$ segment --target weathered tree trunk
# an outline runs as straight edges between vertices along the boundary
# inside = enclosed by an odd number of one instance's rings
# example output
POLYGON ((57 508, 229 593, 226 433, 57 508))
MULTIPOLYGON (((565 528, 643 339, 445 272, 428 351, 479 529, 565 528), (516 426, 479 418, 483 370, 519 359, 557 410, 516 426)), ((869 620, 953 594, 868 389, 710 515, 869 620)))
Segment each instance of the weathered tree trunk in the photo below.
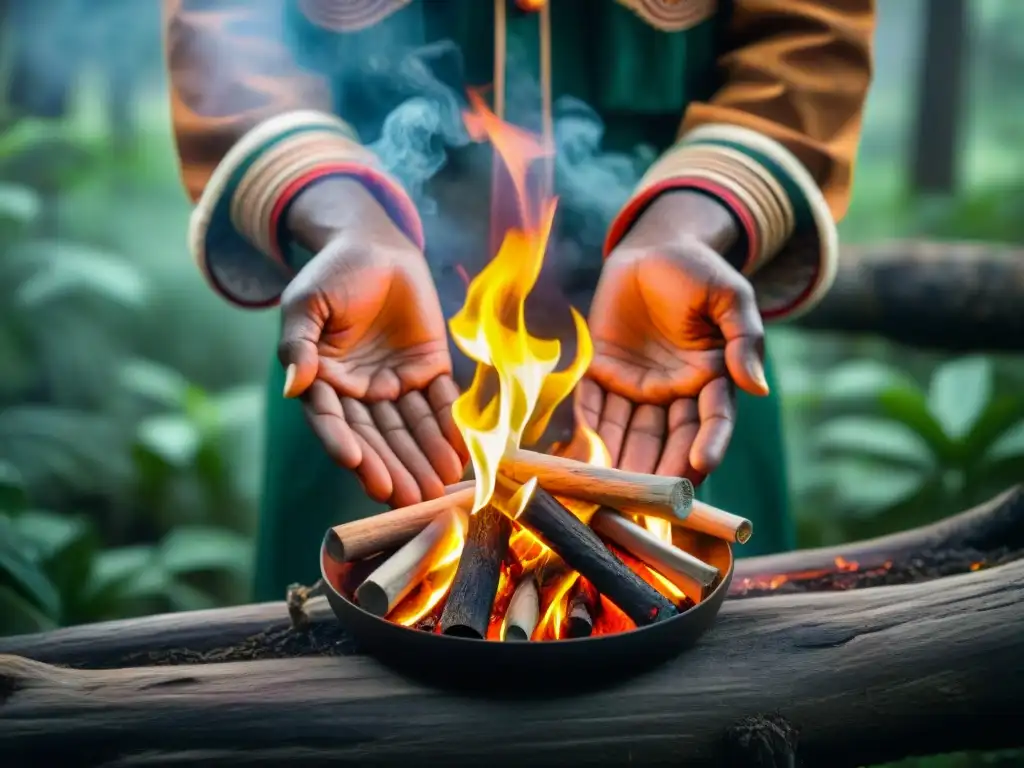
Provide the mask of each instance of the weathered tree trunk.
MULTIPOLYGON (((530 685, 485 699, 427 689, 356 653, 321 599, 310 601, 303 653, 342 654, 333 658, 292 658, 296 633, 286 605, 278 603, 109 623, 0 640, 0 659, 0 752, 6 765, 147 766, 405 765, 412 761, 450 765, 599 765, 788 766, 856 766, 918 754, 1024 745, 1012 722, 1024 681, 1024 559, 997 568, 904 586, 726 601, 715 626, 695 649, 654 671, 599 693, 529 698, 530 685), (257 646, 279 658, 216 664, 218 658, 240 659, 257 646), (191 659, 205 663, 101 670, 95 668, 191 659), (44 662, 94 668, 87 670, 56 667, 44 662)), ((1024 488, 1018 487, 982 506, 932 526, 840 549, 825 549, 740 561, 736 579, 825 568, 837 557, 894 560, 932 549, 1012 547, 1024 542, 1024 488)))
POLYGON ((717 766, 769 748, 791 753, 799 731, 799 756, 807 766, 857 766, 914 754, 1019 745, 1021 737, 1012 722, 1024 685, 1024 561, 924 584, 825 594, 792 595, 727 602, 715 627, 697 647, 662 668, 605 691, 556 698, 482 699, 423 688, 365 657, 288 659, 194 666, 85 671, 55 667, 13 656, 0 657, 0 749, 6 765, 147 766, 407 765, 411 762, 447 765, 666 765, 717 766))
POLYGON ((995 244, 946 243, 919 241, 895 241, 891 243, 844 247, 835 285, 818 307, 796 322, 802 327, 817 330, 878 335, 900 343, 926 348, 970 352, 1024 350, 1024 248, 995 244))
POLYGON ((966 0, 929 0, 923 4, 924 21, 922 28, 922 54, 918 81, 917 108, 912 146, 912 189, 918 193, 949 194, 957 189, 957 167, 966 64, 968 6, 966 0))

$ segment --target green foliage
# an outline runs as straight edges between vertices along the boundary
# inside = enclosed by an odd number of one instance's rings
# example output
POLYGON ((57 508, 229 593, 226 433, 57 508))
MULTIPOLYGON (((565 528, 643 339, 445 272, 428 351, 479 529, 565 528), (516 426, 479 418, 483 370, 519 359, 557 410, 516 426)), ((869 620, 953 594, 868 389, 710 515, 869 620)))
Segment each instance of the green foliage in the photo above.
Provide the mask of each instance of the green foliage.
POLYGON ((141 268, 100 244, 70 237, 70 229, 54 216, 55 202, 93 173, 96 151, 85 139, 59 127, 6 130, 0 142, 0 369, 0 608, 0 633, 30 631, 55 626, 162 611, 205 607, 244 600, 248 592, 256 435, 261 393, 250 385, 210 393, 169 366, 145 359, 144 354, 161 346, 160 339, 145 335, 154 284, 141 268))
MULTIPOLYGON (((813 463, 807 470, 814 477, 805 488, 805 535, 811 522, 841 528, 841 538, 858 538, 925 524, 937 518, 982 502, 1024 477, 1024 398, 1017 383, 999 376, 995 360, 983 357, 964 357, 940 364, 922 384, 904 370, 877 360, 857 360, 839 365, 820 377, 812 391, 803 393, 798 408, 809 410, 808 455, 813 463)), ((811 539, 828 540, 828 533, 820 531, 811 539)))

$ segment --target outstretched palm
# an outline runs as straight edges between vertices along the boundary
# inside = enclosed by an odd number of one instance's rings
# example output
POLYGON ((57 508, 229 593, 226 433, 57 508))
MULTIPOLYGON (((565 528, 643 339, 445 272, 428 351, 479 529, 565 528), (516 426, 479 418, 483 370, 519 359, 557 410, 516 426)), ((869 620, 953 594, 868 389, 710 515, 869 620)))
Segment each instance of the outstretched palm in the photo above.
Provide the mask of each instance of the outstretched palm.
POLYGON ((299 273, 283 297, 283 324, 279 355, 288 370, 285 395, 303 397, 309 422, 337 462, 357 471, 370 496, 399 506, 442 494, 444 485, 462 477, 464 446, 449 413, 458 392, 451 375, 451 365, 442 310, 423 255, 396 230, 370 245, 342 237, 333 242, 299 273))
POLYGON ((596 353, 578 401, 582 414, 603 438, 616 465, 629 470, 685 476, 698 481, 720 463, 731 436, 734 414, 733 382, 757 395, 767 392, 761 367, 762 327, 750 286, 717 252, 696 241, 666 246, 624 242, 606 263, 593 302, 589 320, 596 353))

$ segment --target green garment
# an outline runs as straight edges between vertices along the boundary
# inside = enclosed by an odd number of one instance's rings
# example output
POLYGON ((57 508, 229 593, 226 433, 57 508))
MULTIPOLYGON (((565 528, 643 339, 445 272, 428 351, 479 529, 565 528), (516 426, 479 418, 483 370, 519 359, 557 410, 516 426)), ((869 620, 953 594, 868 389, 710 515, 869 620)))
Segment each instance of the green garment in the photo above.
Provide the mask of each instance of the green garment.
MULTIPOLYGON (((561 1, 552 5, 554 92, 558 95, 573 95, 596 109, 606 123, 605 148, 623 150, 645 141, 662 151, 672 144, 686 102, 706 98, 718 86, 714 79, 715 43, 723 13, 685 33, 668 34, 653 30, 613 0, 587 0, 586 24, 579 23, 581 4, 561 1)), ((282 399, 283 371, 275 359, 272 364, 267 396, 266 460, 258 536, 255 591, 256 600, 280 599, 290 582, 312 583, 318 576, 318 550, 327 527, 383 511, 384 507, 367 499, 353 474, 334 466, 307 425, 298 402, 282 399)), ((722 466, 697 491, 703 501, 752 519, 755 533, 750 543, 738 549, 740 557, 792 549, 795 534, 790 516, 779 398, 770 360, 767 371, 773 394, 765 399, 739 394, 737 428, 722 466)), ((427 40, 452 37, 464 51, 467 81, 480 84, 490 79, 491 2, 434 3, 420 27, 427 40)), ((534 17, 512 14, 508 31, 528 54, 536 39, 534 17)), ((344 41, 348 51, 358 47, 373 49, 374 28, 344 41)), ((380 26, 407 22, 411 14, 426 14, 422 3, 413 3, 380 26)), ((321 51, 340 42, 303 39, 303 51, 321 51)))

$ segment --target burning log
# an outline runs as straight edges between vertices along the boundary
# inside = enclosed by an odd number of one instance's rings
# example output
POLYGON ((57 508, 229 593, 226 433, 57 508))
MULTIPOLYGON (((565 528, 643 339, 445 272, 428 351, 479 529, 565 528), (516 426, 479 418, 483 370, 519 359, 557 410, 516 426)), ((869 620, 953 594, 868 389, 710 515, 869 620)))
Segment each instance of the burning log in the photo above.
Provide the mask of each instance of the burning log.
MULTIPOLYGON (((532 491, 525 506, 516 518, 517 522, 534 534, 571 567, 593 584, 595 588, 639 626, 644 626, 670 618, 679 613, 674 605, 660 593, 644 581, 612 554, 593 530, 585 524, 542 487, 532 484, 532 491)), ((523 491, 528 492, 531 487, 523 485, 523 491)))
POLYGON ((521 579, 514 592, 506 612, 504 636, 504 641, 527 641, 531 638, 540 618, 540 596, 537 581, 533 574, 528 574, 521 579))
POLYGON ((568 638, 581 638, 588 637, 593 633, 595 615, 598 604, 598 597, 595 590, 586 580, 581 578, 577 582, 570 597, 563 630, 563 635, 568 638))
POLYGON ((719 575, 718 569, 702 561, 679 548, 664 542, 651 532, 611 510, 602 509, 595 513, 591 521, 591 526, 597 533, 628 551, 677 587, 695 602, 700 602, 708 593, 719 575))
POLYGON ((385 550, 402 546, 421 532, 442 513, 450 509, 459 508, 467 511, 473 506, 475 482, 467 481, 446 488, 445 496, 336 526, 328 530, 325 536, 325 548, 329 556, 337 562, 353 562, 385 550))
POLYGON ((511 526, 509 518, 496 507, 488 506, 470 517, 467 536, 458 567, 441 618, 441 629, 444 634, 456 636, 483 639, 486 635, 500 574, 501 565, 508 548, 511 526))
POLYGON ((378 616, 386 616, 418 584, 438 565, 453 552, 464 529, 465 521, 462 511, 452 509, 440 515, 416 536, 381 565, 355 591, 355 599, 359 606, 378 616))
POLYGON ((503 459, 499 471, 520 484, 536 478, 538 485, 550 493, 617 509, 630 506, 643 514, 661 518, 677 523, 689 514, 693 500, 693 484, 686 479, 630 472, 593 465, 567 458, 520 449, 503 459))
MULTIPOLYGON (((752 536, 753 526, 750 520, 717 508, 695 499, 692 504, 690 512, 684 519, 671 521, 675 525, 699 532, 734 543, 745 544, 752 536)), ((629 515, 648 515, 646 509, 633 505, 614 507, 629 515)))

